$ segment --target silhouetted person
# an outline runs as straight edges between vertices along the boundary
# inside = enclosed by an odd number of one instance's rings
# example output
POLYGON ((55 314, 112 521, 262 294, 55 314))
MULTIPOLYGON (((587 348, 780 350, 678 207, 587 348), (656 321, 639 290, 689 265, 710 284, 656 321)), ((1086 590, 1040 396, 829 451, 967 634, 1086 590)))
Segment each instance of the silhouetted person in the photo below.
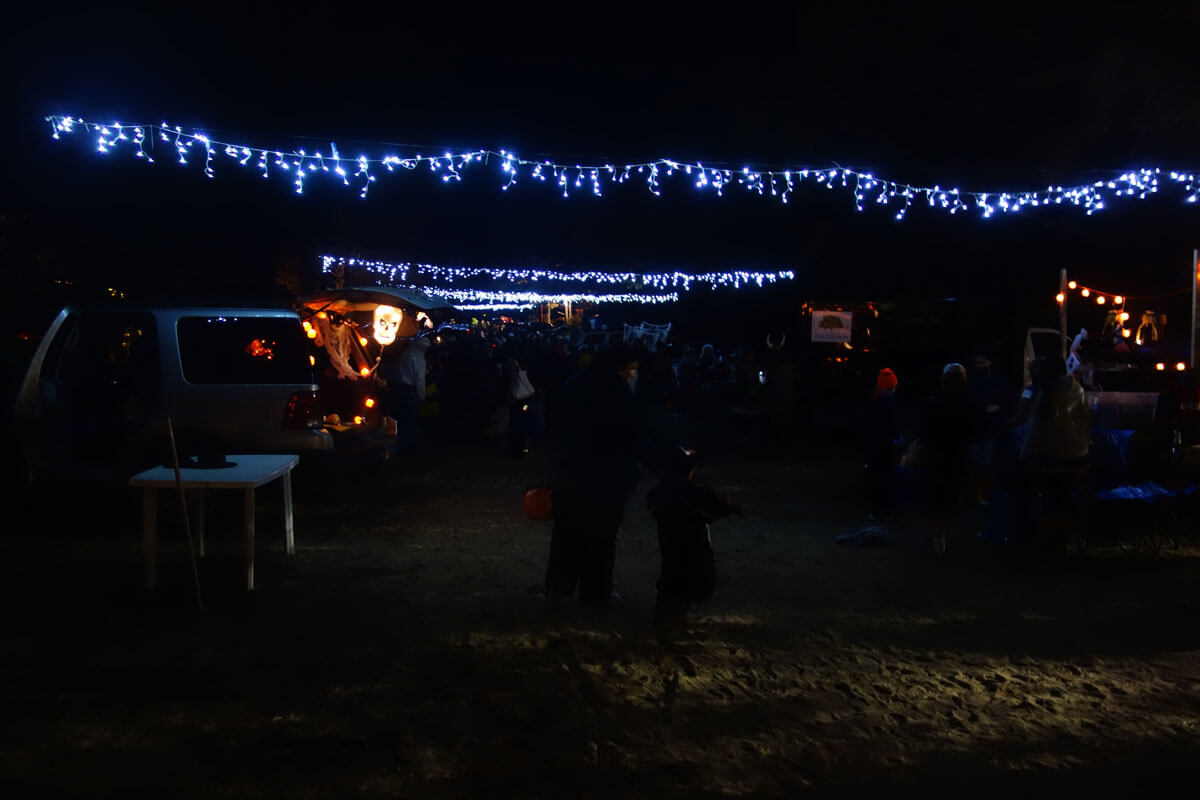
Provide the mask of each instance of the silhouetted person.
POLYGON ((893 370, 885 368, 878 372, 875 386, 862 415, 860 435, 866 466, 866 484, 869 506, 869 518, 875 520, 886 519, 891 513, 895 490, 895 473, 902 431, 902 419, 896 396, 898 380, 893 370))
POLYGON ((420 407, 426 395, 426 354, 431 346, 430 339, 423 337, 417 337, 408 341, 407 345, 389 358, 387 352, 377 372, 387 384, 389 403, 389 413, 397 422, 397 455, 414 455, 420 443, 420 407))
POLYGON ((508 411, 506 438, 506 454, 510 457, 523 457, 526 453, 526 428, 531 406, 536 391, 526 373, 515 358, 509 357, 503 362, 502 369, 505 395, 508 411))
POLYGON ((657 587, 654 621, 657 627, 671 627, 686 623, 686 615, 693 603, 710 600, 715 588, 715 560, 708 524, 719 518, 741 512, 740 507, 726 501, 711 490, 694 484, 695 455, 692 451, 677 448, 663 459, 660 483, 647 493, 647 506, 656 520, 661 563, 657 587))
POLYGON ((548 610, 554 610, 563 599, 573 595, 578 585, 580 603, 600 611, 611 605, 616 540, 627 499, 634 487, 642 439, 635 396, 630 384, 636 379, 638 365, 634 352, 622 344, 598 353, 586 372, 571 379, 564 388, 556 418, 556 473, 553 483, 554 526, 552 531, 545 586, 548 610))
POLYGON ((933 552, 939 556, 945 553, 948 543, 950 521, 957 505, 968 493, 970 470, 970 448, 977 426, 967 394, 967 372, 961 364, 951 363, 944 367, 937 394, 930 398, 925 407, 917 434, 923 445, 923 462, 920 466, 921 493, 926 515, 931 527, 933 552))

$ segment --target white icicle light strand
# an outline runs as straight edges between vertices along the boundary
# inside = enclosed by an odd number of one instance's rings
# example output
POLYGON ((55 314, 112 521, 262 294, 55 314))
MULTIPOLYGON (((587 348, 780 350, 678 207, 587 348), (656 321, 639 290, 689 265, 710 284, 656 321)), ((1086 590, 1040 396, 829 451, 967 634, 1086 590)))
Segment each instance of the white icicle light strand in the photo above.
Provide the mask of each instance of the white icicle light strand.
POLYGON ((349 268, 372 273, 394 284, 423 279, 453 284, 457 281, 487 279, 510 282, 584 282, 598 284, 634 284, 656 290, 675 289, 690 290, 693 284, 705 284, 713 288, 739 288, 752 285, 758 287, 796 278, 793 270, 766 272, 741 270, 692 274, 683 272, 647 273, 590 270, 567 272, 546 269, 445 266, 408 262, 395 263, 325 255, 321 257, 322 272, 328 274, 339 268, 349 268))
POLYGON ((540 183, 552 182, 565 198, 577 190, 599 197, 605 185, 621 184, 637 175, 653 195, 661 196, 663 179, 680 177, 691 181, 694 187, 723 197, 725 187, 736 184, 751 192, 788 203, 790 195, 806 184, 852 190, 856 209, 862 212, 867 204, 899 207, 894 216, 900 221, 921 198, 925 206, 953 214, 973 210, 984 218, 1029 208, 1069 205, 1084 209, 1088 215, 1107 209, 1109 201, 1137 195, 1141 200, 1159 191, 1161 180, 1168 186, 1182 187, 1186 203, 1197 204, 1200 199, 1200 174, 1146 167, 1124 172, 1117 177, 1072 186, 1050 185, 1042 189, 1016 192, 964 191, 957 188, 924 187, 877 177, 871 173, 841 166, 760 170, 744 167, 737 169, 661 158, 642 163, 590 165, 525 160, 508 151, 476 150, 432 156, 356 156, 352 174, 343 167, 336 146, 331 144, 330 156, 298 150, 277 150, 219 141, 197 130, 187 134, 179 127, 166 124, 94 124, 72 116, 47 116, 54 140, 83 131, 97 135, 97 150, 103 155, 122 146, 135 149, 135 156, 153 163, 152 151, 156 140, 173 146, 180 163, 186 165, 191 150, 198 145, 205 153, 205 176, 214 178, 213 159, 221 152, 244 168, 254 159, 254 167, 264 179, 270 177, 272 167, 292 175, 296 194, 302 194, 306 177, 331 176, 346 186, 356 186, 364 200, 378 173, 426 166, 444 182, 460 182, 465 168, 496 163, 505 177, 501 190, 508 191, 524 177, 540 183))

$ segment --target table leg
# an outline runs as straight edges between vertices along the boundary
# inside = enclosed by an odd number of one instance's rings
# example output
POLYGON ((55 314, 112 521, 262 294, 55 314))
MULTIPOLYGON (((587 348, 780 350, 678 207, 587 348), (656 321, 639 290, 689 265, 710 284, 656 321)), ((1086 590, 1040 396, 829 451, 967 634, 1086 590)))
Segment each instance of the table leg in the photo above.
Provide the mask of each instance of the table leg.
POLYGON ((292 489, 289 470, 283 474, 283 502, 286 552, 289 556, 294 554, 294 529, 293 516, 292 489))
POLYGON ((244 511, 243 515, 245 542, 246 576, 247 590, 253 590, 254 586, 255 514, 255 488, 247 488, 244 495, 244 511))
POLYGON ((142 546, 144 562, 144 574, 145 586, 148 591, 156 586, 156 539, 157 517, 157 489, 152 487, 143 487, 143 509, 142 546))
POLYGON ((191 502, 196 511, 196 519, 195 530, 198 540, 198 552, 201 557, 206 556, 206 546, 205 542, 206 522, 204 496, 203 488, 191 491, 191 502))

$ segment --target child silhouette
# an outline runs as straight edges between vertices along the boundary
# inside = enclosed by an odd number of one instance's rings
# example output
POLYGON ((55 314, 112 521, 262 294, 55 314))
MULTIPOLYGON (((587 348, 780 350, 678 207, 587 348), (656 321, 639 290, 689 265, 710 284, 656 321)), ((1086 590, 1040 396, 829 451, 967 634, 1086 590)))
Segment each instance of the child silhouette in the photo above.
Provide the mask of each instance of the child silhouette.
POLYGON ((711 599, 715 588, 715 561, 708 524, 716 519, 741 512, 740 506, 729 503, 708 488, 696 485, 693 481, 696 463, 695 451, 677 447, 667 454, 660 472, 660 483, 647 493, 648 510, 656 518, 661 560, 660 575, 658 580, 654 620, 657 627, 676 627, 690 623, 687 613, 693 603, 711 599))

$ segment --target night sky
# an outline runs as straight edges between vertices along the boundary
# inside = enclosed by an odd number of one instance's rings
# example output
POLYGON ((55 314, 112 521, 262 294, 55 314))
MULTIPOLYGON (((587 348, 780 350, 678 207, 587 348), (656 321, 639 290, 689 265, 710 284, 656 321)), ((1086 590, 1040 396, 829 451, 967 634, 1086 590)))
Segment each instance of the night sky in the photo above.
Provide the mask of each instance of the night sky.
POLYGON ((853 166, 912 183, 1015 190, 1089 181, 1141 165, 1199 170, 1200 8, 1181 2, 1175 10, 1139 9, 1136 17, 1101 13, 1024 15, 1005 8, 921 12, 886 4, 823 12, 751 12, 740 6, 672 15, 604 5, 551 14, 492 6, 480 14, 448 6, 382 17, 330 4, 224 8, 214 5, 21 12, 4 34, 7 92, 1 266, 6 287, 36 299, 53 278, 71 279, 77 293, 113 285, 145 296, 288 301, 287 284, 315 288, 320 253, 451 264, 652 270, 795 269, 799 278, 779 303, 812 297, 875 301, 904 296, 961 297, 1017 318, 1052 313, 1059 269, 1113 291, 1149 296, 1186 288, 1191 249, 1200 245, 1200 208, 1184 205, 1178 192, 1145 201, 1127 200, 1090 219, 1076 209, 1053 209, 993 220, 915 210, 901 223, 887 210, 856 213, 850 193, 805 190, 787 207, 731 188, 723 199, 672 183, 656 198, 637 182, 567 199, 527 181, 505 194, 498 169, 475 170, 458 186, 417 174, 379 180, 364 203, 354 190, 315 180, 299 198, 285 179, 264 180, 221 159, 214 180, 205 179, 198 159, 184 169, 167 157, 148 167, 125 152, 99 157, 82 137, 52 142, 46 114, 71 114, 98 121, 173 122, 259 143, 383 154, 382 142, 436 149, 505 148, 527 157, 616 162, 666 157, 732 166, 853 166))

